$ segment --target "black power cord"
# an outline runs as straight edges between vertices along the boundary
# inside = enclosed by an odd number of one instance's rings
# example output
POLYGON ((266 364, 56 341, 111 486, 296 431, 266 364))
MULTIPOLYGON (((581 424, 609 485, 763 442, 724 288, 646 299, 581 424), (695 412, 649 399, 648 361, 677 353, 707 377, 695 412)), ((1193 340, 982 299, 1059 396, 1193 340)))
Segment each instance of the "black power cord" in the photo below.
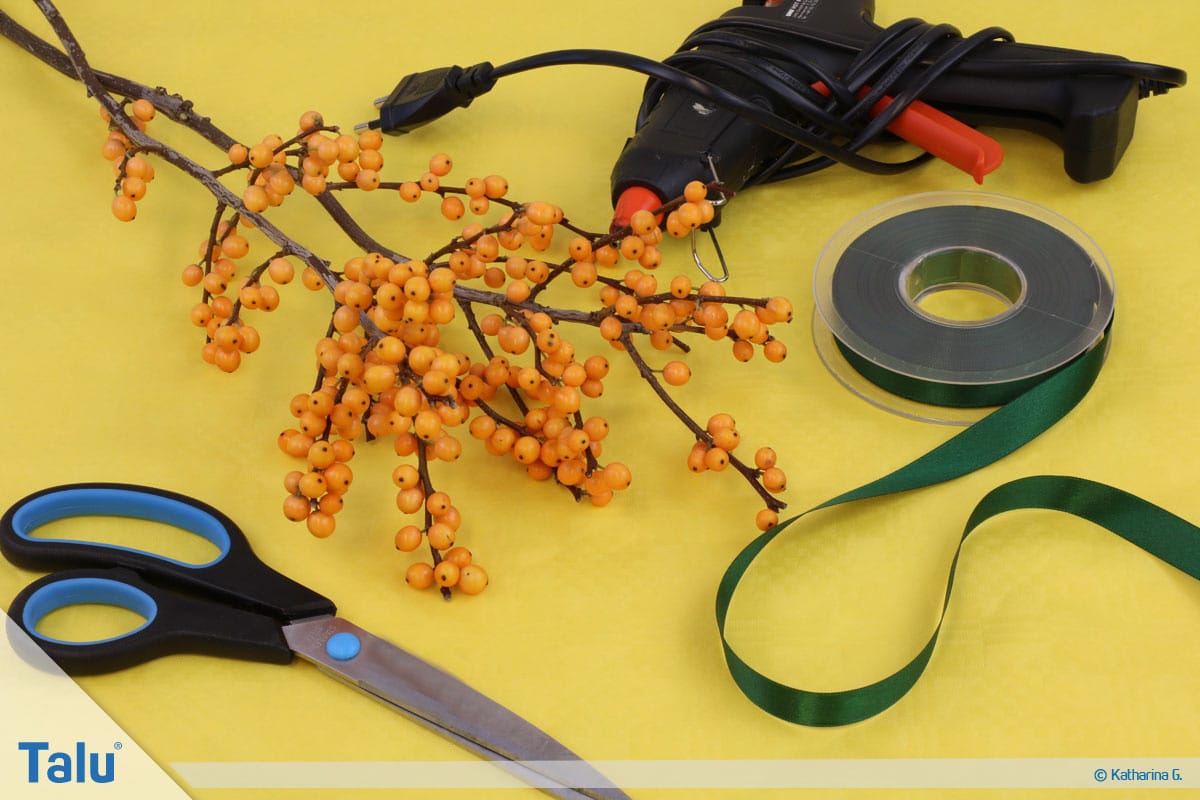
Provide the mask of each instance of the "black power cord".
MULTIPOLYGON (((641 131, 669 91, 684 91, 770 133, 774 138, 772 147, 732 188, 797 177, 840 163, 874 174, 896 174, 928 160, 928 154, 895 163, 861 155, 914 100, 928 97, 942 80, 953 114, 1045 131, 1046 119, 1060 112, 1057 108, 1032 108, 1023 117, 1019 93, 1050 82, 1073 89, 1067 82, 1112 77, 1133 80, 1137 99, 1183 85, 1187 77, 1182 70, 1100 54, 1016 44, 1010 32, 994 26, 964 38, 955 27, 910 18, 881 29, 869 21, 869 0, 860 0, 856 17, 851 0, 825 30, 780 18, 781 9, 747 8, 734 10, 694 31, 676 53, 661 62, 628 53, 596 49, 559 50, 522 58, 497 67, 486 61, 467 68, 454 66, 409 75, 377 103, 379 118, 363 125, 390 133, 406 133, 472 101, 492 88, 497 80, 529 70, 562 65, 605 65, 649 75, 636 124, 641 131), (870 110, 887 95, 893 102, 872 118, 870 110), (982 96, 964 101, 964 85, 982 96)), ((1060 124, 1064 149, 1076 146, 1073 118, 1060 124)))

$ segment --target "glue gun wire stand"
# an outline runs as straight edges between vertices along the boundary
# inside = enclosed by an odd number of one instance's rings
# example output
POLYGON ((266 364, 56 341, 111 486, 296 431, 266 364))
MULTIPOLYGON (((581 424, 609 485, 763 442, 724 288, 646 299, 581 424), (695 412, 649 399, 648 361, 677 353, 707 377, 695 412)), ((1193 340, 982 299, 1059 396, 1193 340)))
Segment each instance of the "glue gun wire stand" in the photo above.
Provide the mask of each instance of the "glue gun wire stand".
POLYGON ((873 22, 874 0, 816 3, 801 20, 792 16, 792 4, 762 5, 751 0, 694 31, 674 54, 662 62, 616 51, 581 49, 547 52, 496 66, 486 62, 466 68, 452 66, 406 76, 388 96, 376 102, 380 117, 362 126, 404 134, 474 100, 502 78, 536 68, 573 64, 616 66, 649 75, 633 136, 625 143, 611 176, 616 225, 638 208, 652 209, 680 193, 689 181, 719 182, 732 190, 803 175, 840 163, 877 175, 897 174, 930 159, 928 152, 902 161, 883 161, 863 155, 914 102, 922 101, 967 124, 1022 128, 1048 137, 1063 147, 1065 171, 1076 181, 1091 182, 1111 175, 1131 138, 1138 100, 1185 84, 1184 71, 1115 56, 1016 43, 1010 33, 994 26, 965 37, 952 26, 907 18, 884 29, 873 22))

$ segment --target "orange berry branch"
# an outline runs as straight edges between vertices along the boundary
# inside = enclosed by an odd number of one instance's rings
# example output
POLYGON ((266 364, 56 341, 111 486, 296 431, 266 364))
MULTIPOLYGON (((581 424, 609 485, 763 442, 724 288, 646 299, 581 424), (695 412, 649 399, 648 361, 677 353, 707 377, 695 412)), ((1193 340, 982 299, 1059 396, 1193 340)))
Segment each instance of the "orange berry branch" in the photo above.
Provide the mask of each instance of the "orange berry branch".
POLYGON ((430 465, 458 459, 463 431, 494 455, 517 462, 532 479, 562 484, 577 498, 602 507, 632 482, 631 470, 621 462, 600 462, 610 423, 589 408, 603 392, 610 365, 605 355, 585 355, 565 333, 578 327, 595 330, 611 352, 624 353, 656 396, 688 428, 694 442, 685 462, 692 472, 736 470, 763 500, 755 522, 764 530, 777 523, 787 479, 770 447, 760 447, 749 462, 735 454, 741 438, 731 414, 715 413, 703 425, 682 408, 669 391, 690 381, 690 367, 679 357, 654 368, 641 348, 688 354, 690 339, 730 342, 735 359, 746 362, 758 351, 769 361, 782 361, 787 351, 770 326, 791 321, 792 307, 784 298, 729 297, 719 282, 695 285, 682 274, 659 286, 663 235, 681 239, 714 219, 710 197, 724 188, 695 182, 658 210, 635 212, 627 226, 596 234, 575 225, 553 203, 514 201, 503 176, 471 177, 457 187, 444 183, 454 164, 444 153, 433 156, 424 174, 396 182, 381 179, 383 137, 375 130, 349 136, 312 111, 301 116, 297 133, 287 138, 272 134, 251 145, 230 137, 178 96, 91 68, 79 44, 50 0, 36 0, 65 49, 65 55, 0 12, 0 32, 52 67, 82 82, 99 103, 109 131, 101 153, 112 163, 116 179, 112 211, 119 220, 132 221, 154 176, 153 159, 160 159, 199 181, 217 201, 198 259, 183 269, 183 284, 202 290, 190 321, 204 331, 203 360, 231 373, 260 346, 259 332, 245 321, 250 312, 271 312, 280 305, 279 287, 299 278, 307 288, 332 294, 334 306, 327 328, 314 347, 318 373, 311 389, 292 398, 292 424, 277 436, 280 450, 302 462, 285 476, 284 515, 320 538, 332 534, 354 476, 349 466, 358 440, 389 440, 400 461, 392 474, 398 510, 421 521, 401 524, 394 537, 396 549, 411 553, 426 544, 431 559, 410 565, 405 578, 413 587, 479 593, 489 578, 458 539, 462 517, 449 496, 435 487, 430 465), (432 196, 446 219, 473 217, 452 240, 417 260, 381 244, 349 214, 336 195, 347 191, 388 193, 408 205, 432 196), (298 190, 316 201, 358 250, 337 269, 266 216, 298 190), (212 170, 147 134, 150 123, 160 115, 191 129, 225 152, 227 162, 212 170), (475 358, 443 342, 443 332, 461 318, 481 357, 475 358), (587 308, 560 307, 541 300, 552 283, 586 298, 587 308), (260 236, 275 249, 263 259, 248 260, 260 236), (558 232, 569 239, 561 258, 552 257, 558 232))

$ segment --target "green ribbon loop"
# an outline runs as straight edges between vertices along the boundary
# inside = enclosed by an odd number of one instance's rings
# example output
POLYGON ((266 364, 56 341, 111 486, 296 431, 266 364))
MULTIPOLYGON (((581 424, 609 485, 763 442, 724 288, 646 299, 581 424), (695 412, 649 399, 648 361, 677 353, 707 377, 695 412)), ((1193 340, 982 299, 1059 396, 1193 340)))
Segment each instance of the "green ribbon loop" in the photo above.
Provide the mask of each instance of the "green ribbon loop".
MULTIPOLYGON (((775 681, 752 668, 732 648, 725 636, 728 609, 739 582, 758 554, 792 523, 816 511, 864 499, 884 496, 941 483, 974 471, 996 461, 1037 437, 1074 408, 1094 383, 1104 360, 1110 336, 1108 331, 1099 343, 1072 363, 928 453, 885 476, 833 498, 771 528, 747 545, 727 568, 716 593, 716 620, 729 670, 737 686, 753 703, 783 720, 811 726, 838 726, 860 721, 881 712, 902 698, 921 676, 934 650, 942 622, 941 618, 923 649, 903 667, 875 683, 843 691, 821 692, 805 690, 775 681)), ((950 569, 943 606, 942 619, 951 596, 956 568, 966 537, 982 522, 1004 512, 1021 509, 1050 509, 1072 514, 1100 525, 1193 577, 1200 578, 1200 528, 1148 502, 1110 486, 1078 478, 1058 476, 1036 476, 1005 483, 984 496, 969 517, 950 569)))

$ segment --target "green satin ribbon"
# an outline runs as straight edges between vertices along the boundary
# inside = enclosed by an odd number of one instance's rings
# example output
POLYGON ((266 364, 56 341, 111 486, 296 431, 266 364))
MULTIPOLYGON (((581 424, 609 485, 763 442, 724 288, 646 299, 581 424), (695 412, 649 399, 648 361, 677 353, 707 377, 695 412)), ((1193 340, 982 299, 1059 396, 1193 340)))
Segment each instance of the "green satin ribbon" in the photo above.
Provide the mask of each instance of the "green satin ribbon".
POLYGON ((857 354, 843 343, 835 339, 834 343, 846 362, 859 374, 875 385, 894 395, 927 405, 954 408, 984 408, 1003 405, 1046 379, 1046 375, 1037 375, 1024 379, 992 384, 951 384, 924 380, 891 371, 857 354))
MULTIPOLYGON (((860 721, 887 709, 907 693, 919 678, 933 653, 941 626, 941 618, 927 644, 909 663, 875 683, 842 691, 828 692, 810 691, 780 683, 756 671, 733 650, 725 636, 727 611, 739 582, 758 554, 792 523, 819 510, 941 483, 974 471, 996 461, 1037 437, 1074 408, 1094 383, 1104 360, 1110 336, 1107 331, 1101 342, 1078 359, 920 458, 874 481, 837 496, 771 528, 744 548, 727 569, 717 591, 716 616, 727 665, 736 684, 751 701, 775 716, 791 722, 813 726, 838 726, 860 721)), ((1200 528, 1152 504, 1109 486, 1078 478, 1058 476, 1035 476, 1006 483, 989 492, 976 506, 965 527, 948 576, 942 618, 950 597, 963 541, 980 523, 998 514, 1019 509, 1050 509, 1076 515, 1102 526, 1193 577, 1200 578, 1200 528)))

